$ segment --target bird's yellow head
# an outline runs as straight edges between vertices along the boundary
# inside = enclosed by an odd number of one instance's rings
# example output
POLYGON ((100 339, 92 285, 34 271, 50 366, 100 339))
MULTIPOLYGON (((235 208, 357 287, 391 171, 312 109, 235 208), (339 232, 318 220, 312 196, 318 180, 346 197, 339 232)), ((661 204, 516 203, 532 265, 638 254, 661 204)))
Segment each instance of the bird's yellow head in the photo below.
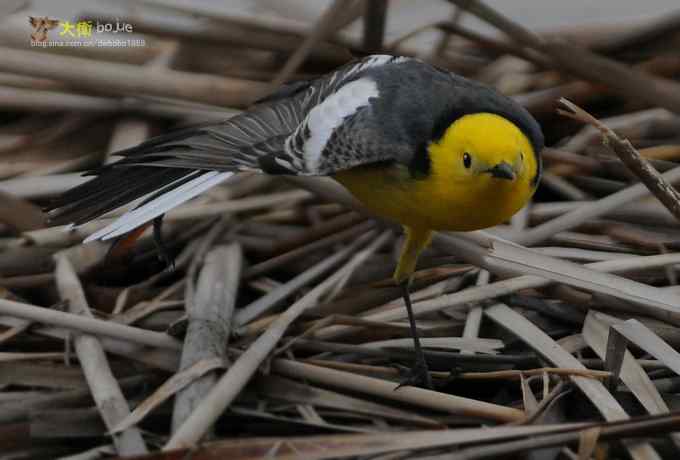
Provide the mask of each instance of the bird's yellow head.
POLYGON ((512 122, 498 115, 487 113, 476 113, 460 117, 450 125, 441 138, 429 145, 430 174, 437 180, 452 183, 475 183, 482 187, 505 187, 516 181, 529 183, 534 182, 537 172, 537 162, 533 147, 526 135, 512 122))
POLYGON ((464 231, 486 228, 504 222, 525 205, 531 197, 536 188, 539 171, 537 156, 530 140, 519 127, 504 117, 489 113, 476 113, 460 117, 449 126, 439 140, 431 142, 428 147, 429 172, 423 179, 416 181, 413 190, 422 209, 420 218, 428 228, 464 231))
MULTIPOLYGON (((381 164, 350 169, 336 174, 335 178, 348 188, 373 212, 401 223, 412 229, 466 231, 486 228, 504 222, 527 203, 536 189, 539 163, 531 141, 517 125, 505 118, 491 113, 476 113, 459 117, 447 127, 439 138, 431 142, 411 166, 381 164)), ((542 146, 542 138, 535 145, 542 146)))

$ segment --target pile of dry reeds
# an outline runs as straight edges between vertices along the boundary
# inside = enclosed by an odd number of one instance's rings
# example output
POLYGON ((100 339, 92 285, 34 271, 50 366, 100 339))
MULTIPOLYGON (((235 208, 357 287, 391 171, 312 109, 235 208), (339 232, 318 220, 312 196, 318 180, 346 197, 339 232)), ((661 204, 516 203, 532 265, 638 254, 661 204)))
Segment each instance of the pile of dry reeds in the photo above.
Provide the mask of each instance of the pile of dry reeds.
MULTIPOLYGON (((382 43, 387 1, 334 1, 316 23, 301 29, 288 22, 246 20, 177 1, 145 0, 185 21, 164 21, 164 10, 124 17, 147 42, 140 48, 30 49, 24 10, 6 17, 0 30, 0 440, 2 458, 88 459, 113 456, 139 456, 146 459, 357 458, 391 459, 562 458, 678 458, 680 415, 674 415, 680 389, 680 297, 678 289, 680 201, 671 184, 680 182, 680 14, 634 23, 534 33, 474 0, 451 0, 451 20, 436 22, 391 43, 382 43), (79 172, 109 161, 108 154, 176 126, 226 118, 283 82, 327 71, 363 52, 410 54, 489 84, 521 101, 542 123, 550 147, 543 152, 546 173, 533 203, 507 224, 481 233, 437 235, 421 261, 413 286, 414 306, 436 389, 395 388, 401 372, 412 363, 412 344, 400 291, 390 282, 400 235, 392 225, 370 218, 336 182, 245 174, 168 213, 163 235, 175 260, 174 271, 165 268, 148 233, 134 247, 110 252, 107 243, 79 244, 84 237, 108 222, 106 218, 71 231, 47 226, 41 208, 49 198, 85 180, 79 172), (427 52, 409 48, 412 37, 432 29, 442 30, 442 38, 427 52), (460 24, 470 14, 497 28, 498 35, 483 35, 460 24), (362 16, 366 27, 360 42, 350 41, 340 32, 362 16)), ((24 2, 8 2, 0 11, 7 14, 24 2)), ((84 11, 81 17, 106 20, 95 11, 84 11)))

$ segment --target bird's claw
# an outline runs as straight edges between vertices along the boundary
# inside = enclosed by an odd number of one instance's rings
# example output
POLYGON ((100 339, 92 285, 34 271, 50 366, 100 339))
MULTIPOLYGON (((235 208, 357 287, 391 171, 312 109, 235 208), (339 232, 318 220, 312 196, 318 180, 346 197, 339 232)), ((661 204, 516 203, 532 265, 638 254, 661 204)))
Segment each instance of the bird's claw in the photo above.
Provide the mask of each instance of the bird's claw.
MULTIPOLYGON (((413 386, 432 390, 433 388, 432 380, 427 367, 425 363, 417 360, 413 367, 408 369, 403 373, 403 377, 395 389, 395 391, 404 386, 413 386)), ((401 369, 404 367, 400 366, 398 367, 401 369)))
POLYGON ((165 267, 171 271, 175 271, 175 261, 165 245, 162 236, 162 232, 163 214, 153 220, 153 238, 158 254, 158 258, 165 266, 165 267))
POLYGON ((163 248, 164 249, 159 250, 158 257, 159 260, 165 265, 166 269, 170 271, 171 272, 175 271, 176 266, 174 257, 172 256, 163 248))

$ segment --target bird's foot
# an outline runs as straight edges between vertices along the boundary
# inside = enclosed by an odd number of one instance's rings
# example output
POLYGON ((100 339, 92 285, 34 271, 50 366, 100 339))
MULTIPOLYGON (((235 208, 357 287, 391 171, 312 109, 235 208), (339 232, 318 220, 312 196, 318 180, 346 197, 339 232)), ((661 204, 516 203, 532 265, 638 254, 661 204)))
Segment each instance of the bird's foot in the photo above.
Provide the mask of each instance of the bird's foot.
POLYGON ((161 262, 163 262, 167 269, 171 271, 175 271, 175 262, 174 258, 170 253, 164 243, 162 236, 162 232, 163 214, 153 220, 153 239, 158 253, 158 257, 161 262))
POLYGON ((410 368, 403 372, 403 376, 395 390, 395 391, 404 386, 413 386, 433 390, 432 380, 426 363, 420 360, 416 360, 415 364, 410 368))
POLYGON ((175 260, 173 256, 168 253, 165 249, 159 249, 158 259, 162 262, 167 270, 171 272, 175 271, 176 266, 175 265, 175 260))

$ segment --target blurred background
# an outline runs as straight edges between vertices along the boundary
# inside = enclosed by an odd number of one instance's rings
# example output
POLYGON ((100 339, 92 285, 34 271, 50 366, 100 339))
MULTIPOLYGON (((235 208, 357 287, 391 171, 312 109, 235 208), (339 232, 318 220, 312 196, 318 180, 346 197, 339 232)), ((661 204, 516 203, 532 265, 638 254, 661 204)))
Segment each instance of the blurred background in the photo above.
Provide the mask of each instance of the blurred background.
MULTIPOLYGON (((154 13, 153 5, 185 5, 199 16, 201 11, 219 13, 227 16, 285 21, 293 27, 308 28, 332 2, 328 0, 309 1, 301 0, 237 0, 214 2, 208 0, 183 2, 179 1, 117 2, 102 0, 89 1, 67 0, 36 0, 31 2, 31 13, 60 17, 64 19, 74 19, 86 8, 112 15, 126 16, 132 9, 154 13)), ((673 0, 651 0, 643 2, 632 0, 589 1, 585 0, 563 1, 519 0, 513 1, 493 0, 486 3, 511 19, 533 28, 546 29, 577 24, 615 23, 647 18, 667 13, 678 6, 673 0)), ((385 38, 389 42, 412 30, 449 17, 453 8, 444 1, 426 0, 415 2, 407 0, 390 0, 390 13, 387 18, 385 38)), ((361 24, 356 21, 339 32, 344 38, 358 42, 361 36, 361 24)), ((471 16, 461 18, 461 24, 478 30, 493 31, 491 27, 471 16)), ((415 37, 412 44, 424 47, 430 46, 440 33, 423 33, 421 37, 415 37)), ((173 14, 166 9, 161 11, 156 9, 156 14, 161 14, 169 20, 182 20, 186 16, 173 14)))

